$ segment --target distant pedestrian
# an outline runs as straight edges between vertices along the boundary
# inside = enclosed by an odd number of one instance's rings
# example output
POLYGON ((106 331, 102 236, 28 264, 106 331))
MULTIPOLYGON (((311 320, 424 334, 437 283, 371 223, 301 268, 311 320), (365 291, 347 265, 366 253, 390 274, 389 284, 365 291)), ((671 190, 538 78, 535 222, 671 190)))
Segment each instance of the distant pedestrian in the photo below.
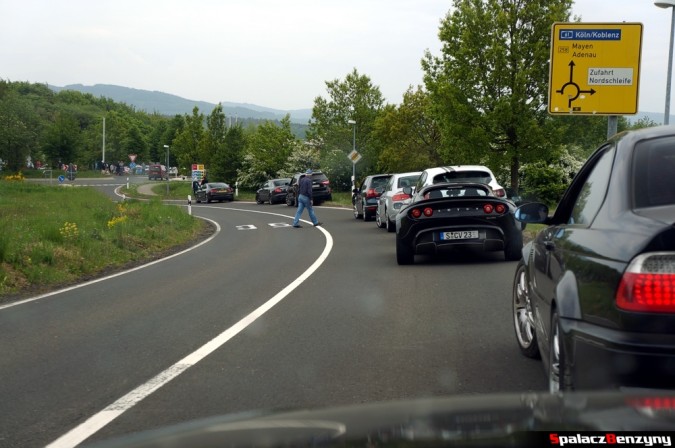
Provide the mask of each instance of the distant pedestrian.
POLYGON ((303 227, 299 224, 299 220, 302 215, 303 210, 307 208, 309 216, 314 226, 320 226, 323 224, 318 221, 313 209, 312 202, 312 170, 308 169, 305 174, 305 176, 300 178, 298 185, 299 185, 297 199, 298 205, 298 209, 294 218, 293 227, 298 228, 303 227))

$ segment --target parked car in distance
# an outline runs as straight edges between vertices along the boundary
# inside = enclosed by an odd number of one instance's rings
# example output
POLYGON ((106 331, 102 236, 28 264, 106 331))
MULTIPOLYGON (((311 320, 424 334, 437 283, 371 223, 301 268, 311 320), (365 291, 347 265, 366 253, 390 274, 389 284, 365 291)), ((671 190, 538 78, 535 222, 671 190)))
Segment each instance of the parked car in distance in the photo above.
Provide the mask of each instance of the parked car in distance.
POLYGON ((407 172, 405 173, 398 173, 391 176, 383 192, 378 199, 378 203, 375 216, 377 226, 381 228, 385 228, 390 232, 395 232, 396 228, 395 222, 395 218, 405 201, 410 199, 411 196, 403 192, 403 188, 414 186, 418 180, 422 172, 407 172))
POLYGON ((148 168, 148 176, 149 180, 169 180, 165 165, 155 164, 151 164, 148 168))
POLYGON ((448 166, 431 168, 424 170, 420 176, 415 188, 417 191, 423 187, 437 183, 452 182, 477 182, 489 185, 496 197, 506 198, 506 191, 497 181, 493 173, 488 167, 480 165, 457 165, 455 166, 448 166))
MULTIPOLYGON (((435 254, 461 247, 473 247, 488 251, 503 251, 507 261, 520 259, 523 242, 521 224, 514 219, 515 205, 512 201, 494 196, 493 190, 485 183, 465 183, 442 183, 425 186, 414 194, 409 204, 403 207, 396 217, 396 257, 399 265, 413 264, 415 254, 435 254)), ((404 192, 412 195, 412 187, 405 187, 404 192)))
POLYGON ((287 189, 291 180, 290 178, 282 178, 278 179, 267 180, 256 192, 256 203, 261 204, 268 202, 272 204, 285 202, 287 193, 287 189))
MULTIPOLYGON (((312 173, 313 195, 313 204, 318 205, 323 202, 332 200, 332 191, 330 187, 330 182, 326 175, 320 171, 315 171, 312 173)), ((287 189, 286 204, 289 206, 298 206, 297 197, 298 185, 300 178, 305 176, 305 173, 296 173, 291 180, 287 189)))
POLYGON ((200 186, 195 192, 196 200, 197 203, 204 201, 208 203, 215 201, 221 202, 224 201, 233 201, 234 197, 233 189, 227 183, 221 182, 210 182, 200 186))
POLYGON ((361 183, 360 187, 354 188, 352 199, 355 220, 361 218, 365 221, 369 221, 374 218, 377 210, 377 203, 380 196, 383 192, 392 174, 377 174, 367 176, 361 183))
POLYGON ((515 215, 521 222, 547 224, 525 248, 515 274, 512 303, 516 340, 522 353, 531 358, 542 358, 551 391, 608 388, 652 388, 675 389, 675 175, 675 127, 659 126, 616 134, 592 154, 572 181, 550 218, 545 204, 532 203, 519 206, 515 215))

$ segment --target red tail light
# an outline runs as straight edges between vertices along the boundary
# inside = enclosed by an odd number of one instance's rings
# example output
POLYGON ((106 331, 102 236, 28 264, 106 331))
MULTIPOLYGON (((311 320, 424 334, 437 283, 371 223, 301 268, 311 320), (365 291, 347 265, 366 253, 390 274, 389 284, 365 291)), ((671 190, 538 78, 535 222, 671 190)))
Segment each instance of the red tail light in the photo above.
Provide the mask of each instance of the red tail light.
POLYGON ((274 189, 274 193, 281 193, 282 191, 283 190, 279 187, 277 187, 274 189))
POLYGON ((616 303, 619 308, 630 311, 643 312, 652 312, 675 313, 675 253, 649 253, 638 256, 631 262, 623 276, 616 293, 616 303))
POLYGON ((495 189, 494 192, 495 196, 499 197, 501 198, 506 196, 505 190, 501 188, 497 189, 495 189))
POLYGON ((433 215, 433 209, 430 207, 426 207, 423 212, 425 216, 429 217, 433 215))
POLYGON ((367 190, 366 194, 366 198, 374 198, 378 197, 378 195, 375 189, 373 188, 371 188, 367 190))
POLYGON ((420 218, 422 214, 422 211, 419 209, 413 209, 411 212, 412 217, 415 218, 420 218))
POLYGON ((485 204, 483 207, 484 213, 489 214, 490 214, 493 212, 494 208, 492 205, 493 204, 485 204))
POLYGON ((495 206, 495 210, 497 212, 495 213, 502 214, 506 211, 506 207, 502 204, 498 204, 495 206))
POLYGON ((399 193, 392 196, 392 201, 397 202, 403 201, 410 198, 410 195, 408 195, 403 193, 399 193))
POLYGON ((321 184, 325 186, 328 186, 330 182, 328 181, 330 180, 324 180, 320 182, 322 183, 321 184))

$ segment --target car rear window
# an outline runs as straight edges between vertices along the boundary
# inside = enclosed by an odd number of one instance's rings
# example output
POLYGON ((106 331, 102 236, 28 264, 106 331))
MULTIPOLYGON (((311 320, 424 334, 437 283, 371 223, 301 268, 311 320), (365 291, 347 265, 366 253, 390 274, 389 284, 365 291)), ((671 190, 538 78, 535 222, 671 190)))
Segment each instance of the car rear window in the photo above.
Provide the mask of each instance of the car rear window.
POLYGON ((468 170, 466 171, 452 171, 440 174, 435 176, 433 182, 434 184, 438 183, 449 182, 465 181, 478 182, 488 184, 490 183, 492 179, 489 172, 477 170, 468 170))
POLYGON ((225 183, 210 183, 210 187, 213 188, 226 188, 229 186, 225 183))
POLYGON ((286 183, 290 183, 290 179, 280 179, 274 181, 274 186, 282 186, 286 184, 286 183))
POLYGON ((385 187, 388 183, 390 176, 383 176, 379 177, 374 177, 372 181, 372 188, 374 188, 385 187))
POLYGON ((313 174, 312 176, 312 180, 315 181, 322 181, 327 180, 327 178, 325 174, 321 173, 317 174, 313 174))
POLYGON ((415 185, 420 176, 418 175, 414 175, 412 176, 408 176, 399 178, 398 181, 398 188, 411 187, 415 185))
POLYGON ((636 208, 641 208, 675 204, 675 138, 667 137, 640 142, 636 146, 633 157, 633 173, 634 203, 636 208))

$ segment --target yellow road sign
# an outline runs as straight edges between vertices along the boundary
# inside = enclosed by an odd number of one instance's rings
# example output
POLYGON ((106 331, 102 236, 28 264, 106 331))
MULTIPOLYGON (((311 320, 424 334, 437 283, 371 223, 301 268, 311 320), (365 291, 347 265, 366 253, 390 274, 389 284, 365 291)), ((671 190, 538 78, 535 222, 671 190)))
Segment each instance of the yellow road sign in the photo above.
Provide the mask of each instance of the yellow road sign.
POLYGON ((638 113, 639 73, 643 27, 641 23, 553 23, 552 30, 551 57, 549 83, 549 100, 548 113, 553 114, 610 115, 629 115, 638 113))

